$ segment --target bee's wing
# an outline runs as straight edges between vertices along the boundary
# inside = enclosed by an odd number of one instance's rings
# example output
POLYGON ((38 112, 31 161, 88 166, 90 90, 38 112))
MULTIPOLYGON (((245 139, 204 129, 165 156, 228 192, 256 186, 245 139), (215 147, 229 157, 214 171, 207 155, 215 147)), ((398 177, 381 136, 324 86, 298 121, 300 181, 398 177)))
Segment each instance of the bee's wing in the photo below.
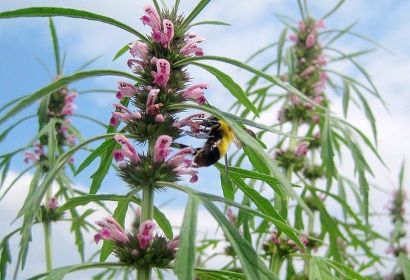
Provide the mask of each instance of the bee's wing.
POLYGON ((208 133, 203 132, 195 133, 191 131, 185 131, 185 135, 187 135, 195 138, 202 139, 208 139, 210 137, 208 133))

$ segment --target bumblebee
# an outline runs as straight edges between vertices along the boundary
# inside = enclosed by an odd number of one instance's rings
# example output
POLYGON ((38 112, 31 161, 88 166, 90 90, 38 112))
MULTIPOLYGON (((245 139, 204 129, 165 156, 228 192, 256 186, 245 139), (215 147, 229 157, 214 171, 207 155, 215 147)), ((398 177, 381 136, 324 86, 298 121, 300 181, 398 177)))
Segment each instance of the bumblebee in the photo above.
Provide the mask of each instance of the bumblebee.
MULTIPOLYGON (((204 119, 200 120, 199 125, 199 133, 194 133, 190 132, 189 135, 199 138, 205 138, 207 139, 204 146, 201 148, 196 148, 194 154, 194 163, 199 167, 207 167, 212 165, 219 161, 219 159, 225 156, 225 161, 228 148, 233 141, 239 148, 243 146, 241 142, 236 138, 236 136, 230 127, 226 122, 215 117, 211 115, 211 117, 204 119)), ((249 134, 255 137, 253 131, 246 129, 249 134)))

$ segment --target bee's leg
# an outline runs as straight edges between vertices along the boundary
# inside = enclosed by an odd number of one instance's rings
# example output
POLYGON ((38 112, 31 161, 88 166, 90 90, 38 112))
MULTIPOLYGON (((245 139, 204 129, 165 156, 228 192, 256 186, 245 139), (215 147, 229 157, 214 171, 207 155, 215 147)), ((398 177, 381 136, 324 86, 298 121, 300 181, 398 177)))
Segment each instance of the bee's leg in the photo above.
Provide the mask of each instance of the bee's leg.
POLYGON ((202 139, 208 139, 209 137, 209 133, 205 132, 194 133, 194 132, 189 131, 185 131, 185 133, 184 134, 195 138, 202 139))
POLYGON ((228 157, 226 153, 224 157, 225 165, 225 170, 227 174, 228 172, 228 164, 229 166, 228 157))
MULTIPOLYGON (((191 147, 191 146, 184 144, 181 143, 173 142, 171 146, 175 148, 183 149, 186 148, 191 147)), ((200 148, 193 148, 194 152, 193 155, 195 155, 202 149, 200 148)))

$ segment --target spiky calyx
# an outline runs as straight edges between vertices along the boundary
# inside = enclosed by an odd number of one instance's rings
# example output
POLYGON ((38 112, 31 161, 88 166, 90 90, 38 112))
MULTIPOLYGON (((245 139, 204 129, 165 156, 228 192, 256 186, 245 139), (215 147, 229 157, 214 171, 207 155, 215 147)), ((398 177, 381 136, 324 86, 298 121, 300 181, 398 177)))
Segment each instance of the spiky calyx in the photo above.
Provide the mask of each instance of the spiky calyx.
POLYGON ((279 166, 284 168, 286 170, 290 168, 292 166, 294 171, 300 171, 305 165, 305 157, 303 156, 297 156, 294 151, 289 149, 285 151, 281 150, 282 151, 277 151, 275 156, 275 160, 279 166))
POLYGON ((131 134, 136 141, 143 143, 149 141, 154 142, 161 135, 168 135, 175 139, 181 137, 181 133, 179 129, 174 126, 175 121, 174 117, 169 115, 165 117, 163 122, 156 122, 155 117, 144 114, 142 114, 141 119, 136 121, 128 122, 126 128, 125 126, 125 131, 131 134))
POLYGON ((40 216, 37 221, 43 223, 55 222, 60 220, 63 217, 64 213, 62 212, 60 212, 55 209, 51 209, 43 205, 42 205, 40 209, 41 214, 41 218, 40 216))
POLYGON ((303 174, 305 178, 313 181, 323 177, 324 175, 324 171, 322 166, 320 165, 307 165, 303 170, 303 174))
POLYGON ((176 182, 179 178, 178 174, 174 171, 174 167, 169 165, 164 161, 155 162, 152 157, 153 156, 147 155, 149 156, 140 156, 140 161, 137 163, 128 162, 118 168, 118 175, 133 188, 137 188, 141 186, 147 186, 158 189, 161 188, 156 185, 156 181, 176 182))
POLYGON ((128 264, 131 269, 162 268, 166 268, 175 258, 175 250, 170 249, 167 247, 168 241, 165 237, 156 235, 147 249, 141 249, 138 240, 134 235, 128 234, 129 241, 126 243, 119 243, 117 242, 113 243, 114 247, 113 250, 114 254, 118 257, 120 261, 128 264))

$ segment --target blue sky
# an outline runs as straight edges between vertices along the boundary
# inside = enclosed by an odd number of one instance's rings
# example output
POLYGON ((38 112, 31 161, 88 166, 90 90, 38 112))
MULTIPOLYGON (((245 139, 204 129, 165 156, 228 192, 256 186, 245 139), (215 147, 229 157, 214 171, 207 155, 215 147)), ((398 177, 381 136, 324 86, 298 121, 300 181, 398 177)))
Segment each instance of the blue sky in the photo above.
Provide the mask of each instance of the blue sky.
MULTIPOLYGON (((388 189, 394 181, 401 161, 405 155, 410 156, 408 141, 410 134, 408 129, 410 98, 408 78, 410 71, 410 31, 408 21, 409 1, 392 1, 348 0, 338 13, 326 22, 329 29, 340 29, 357 20, 356 31, 369 37, 392 51, 394 55, 380 50, 360 60, 369 72, 389 105, 391 114, 386 113, 378 102, 371 99, 370 103, 378 118, 379 138, 379 150, 390 168, 390 172, 380 166, 375 166, 378 175, 373 182, 388 189)), ((194 30, 207 39, 203 44, 205 53, 226 56, 242 60, 258 49, 276 40, 281 32, 281 25, 272 13, 284 14, 294 18, 298 15, 296 1, 274 0, 230 1, 212 1, 199 18, 221 20, 231 23, 231 27, 198 27, 194 30)), ((38 62, 39 58, 54 72, 54 63, 47 19, 24 19, 0 20, 0 105, 16 97, 31 93, 49 83, 51 79, 38 62)), ((111 59, 117 50, 126 43, 136 39, 125 32, 103 24, 73 19, 57 18, 55 22, 59 34, 61 49, 67 51, 66 75, 74 72, 81 64, 99 55, 103 56, 88 69, 113 68, 126 71, 125 57, 113 63, 111 59)), ((114 2, 105 0, 71 1, 65 0, 55 1, 49 0, 23 1, 1 0, 0 11, 32 6, 61 6, 87 10, 113 17, 143 32, 149 32, 139 21, 142 11, 142 5, 150 1, 118 0, 114 2)), ((104 122, 108 121, 112 103, 116 101, 112 95, 84 95, 78 99, 78 113, 95 117, 104 122)), ((212 76, 193 68, 192 73, 194 81, 210 83, 210 87, 206 94, 210 102, 222 109, 227 109, 230 97, 212 76)), ((33 121, 29 121, 12 132, 6 142, 0 144, 0 153, 22 146, 35 134, 36 127, 33 121)), ((220 194, 217 174, 212 168, 201 171, 200 182, 193 187, 203 191, 220 194)), ((75 83, 71 86, 78 90, 97 88, 116 89, 116 78, 103 77, 75 83)), ((177 222, 181 219, 184 200, 172 192, 158 193, 158 204, 170 200, 174 201, 165 208, 173 213, 177 222)), ((9 223, 14 218, 13 213, 20 204, 12 197, 1 206, 1 235, 13 228, 9 223)), ((338 46, 346 52, 374 47, 354 37, 346 37, 338 46)), ((105 132, 90 122, 73 120, 85 138, 105 132)), ((326 13, 337 1, 310 1, 312 15, 318 17, 326 13)), ((124 192, 128 190, 112 173, 104 183, 103 192, 124 192)), ((216 64, 227 72, 239 83, 244 85, 249 75, 230 66, 216 64)), ((96 166, 92 166, 76 178, 75 182, 85 188, 90 184, 89 177, 96 166)), ((361 113, 353 110, 349 120, 365 130, 370 131, 361 113)), ((25 167, 21 157, 16 157, 11 169, 17 172, 25 167)), ((276 55, 274 49, 255 61, 256 66, 276 55)), ((384 194, 374 192, 373 197, 376 206, 386 202, 384 194)), ((181 9, 187 13, 194 5, 195 1, 182 1, 181 9)), ((342 64, 335 66, 340 71, 357 74, 349 65, 342 64)), ((338 97, 333 97, 332 101, 336 112, 340 112, 341 103, 338 97)), ((36 105, 19 114, 19 118, 33 113, 36 105)), ((41 264, 33 262, 33 272, 42 272, 41 264)), ((262 116, 268 124, 276 114, 262 116)), ((56 263, 64 265, 69 257, 64 257, 56 263)), ((75 155, 77 165, 85 154, 75 155)), ((68 261, 74 264, 77 259, 73 258, 68 261)), ((348 162, 343 167, 349 170, 348 162)), ((210 218, 203 213, 204 220, 210 218)), ((7 124, 0 127, 1 132, 7 124)))

